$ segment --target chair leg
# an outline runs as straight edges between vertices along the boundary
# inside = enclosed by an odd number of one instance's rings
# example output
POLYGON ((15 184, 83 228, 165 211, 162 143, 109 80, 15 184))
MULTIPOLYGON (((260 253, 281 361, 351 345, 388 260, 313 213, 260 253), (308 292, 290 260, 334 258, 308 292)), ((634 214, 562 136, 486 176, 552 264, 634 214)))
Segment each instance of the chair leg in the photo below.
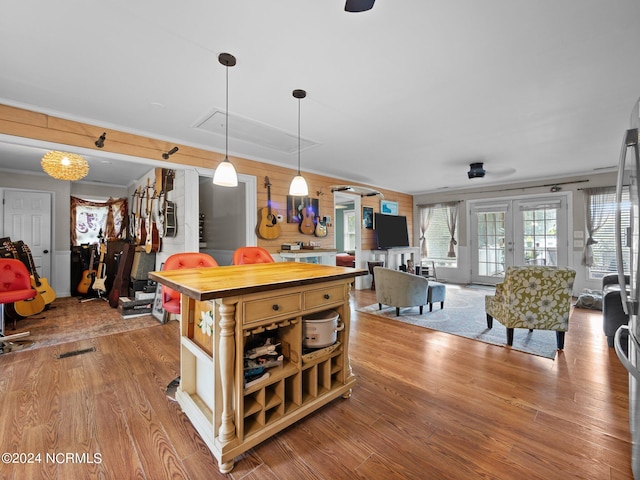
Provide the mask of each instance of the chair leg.
POLYGON ((398 307, 396 307, 396 316, 399 316, 400 312, 400 308, 398 307))
POLYGON ((382 304, 380 302, 379 304, 379 310, 383 309, 382 308, 382 304))
POLYGON ((507 344, 510 346, 514 345, 513 344, 514 334, 514 328, 507 328, 507 344))
POLYGON ((557 349, 559 350, 563 350, 564 346, 565 334, 565 332, 561 331, 556 331, 557 343, 557 349))
POLYGON ((421 304, 419 307, 420 315, 424 314, 423 313, 423 307, 421 304))
POLYGON ((487 328, 490 329, 492 328, 493 322, 493 317, 489 314, 487 312, 486 316, 487 322, 487 328))
POLYGON ((433 304, 431 303, 429 303, 429 311, 432 312, 433 306, 433 304))
POLYGON ((441 302, 441 309, 445 308, 444 307, 444 302, 445 301, 441 302))

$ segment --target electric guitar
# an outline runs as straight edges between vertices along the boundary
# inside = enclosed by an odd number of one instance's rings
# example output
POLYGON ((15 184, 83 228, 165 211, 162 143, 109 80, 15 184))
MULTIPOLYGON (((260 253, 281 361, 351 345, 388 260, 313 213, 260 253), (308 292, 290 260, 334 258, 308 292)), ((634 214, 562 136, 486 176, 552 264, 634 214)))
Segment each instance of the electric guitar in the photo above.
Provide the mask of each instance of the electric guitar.
POLYGON ((53 288, 49 284, 46 278, 39 277, 35 266, 30 248, 20 240, 22 250, 27 259, 29 270, 31 274, 31 282, 32 286, 39 294, 43 298, 45 303, 45 307, 51 304, 56 298, 56 294, 53 288))
POLYGON ((263 207, 260 211, 260 217, 257 230, 259 236, 264 239, 275 239, 279 237, 281 232, 281 228, 277 218, 278 212, 272 208, 271 199, 271 194, 270 190, 271 186, 268 176, 265 176, 265 185, 267 189, 267 194, 268 198, 267 203, 267 207, 263 207))
POLYGON ((313 208, 309 205, 306 205, 306 201, 307 200, 303 201, 302 210, 300 213, 300 217, 299 230, 302 234, 306 234, 310 235, 314 234, 315 229, 314 216, 313 208))
POLYGON ((326 221, 322 220, 320 216, 316 216, 316 224, 314 233, 316 237, 326 237, 328 232, 327 231, 326 221))
POLYGON ((106 246, 103 238, 100 243, 100 253, 99 262, 95 279, 93 280, 92 290, 96 292, 100 298, 106 291, 106 280, 107 276, 106 269, 106 265, 104 262, 104 258, 106 251, 106 246))
POLYGON ((88 266, 89 267, 82 272, 82 277, 77 287, 77 292, 86 295, 92 287, 93 282, 95 277, 98 271, 92 267, 94 267, 94 259, 95 249, 92 244, 89 248, 91 248, 91 252, 90 259, 88 266))

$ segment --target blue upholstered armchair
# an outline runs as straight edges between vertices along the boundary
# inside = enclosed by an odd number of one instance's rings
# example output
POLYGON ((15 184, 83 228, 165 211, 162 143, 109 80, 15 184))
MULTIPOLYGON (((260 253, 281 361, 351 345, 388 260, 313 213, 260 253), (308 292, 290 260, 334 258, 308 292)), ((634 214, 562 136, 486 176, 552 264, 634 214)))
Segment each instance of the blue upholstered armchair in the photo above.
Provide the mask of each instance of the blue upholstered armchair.
POLYGON ((485 297, 485 307, 488 328, 492 328, 494 318, 507 328, 507 345, 513 345, 514 328, 526 328, 530 330, 556 330, 557 346, 559 350, 563 349, 565 333, 568 329, 573 286, 576 271, 565 267, 543 266, 520 266, 518 267, 508 267, 503 283, 496 285, 496 294, 485 297))
POLYGON ((421 315, 423 312, 423 306, 428 303, 428 289, 429 281, 422 276, 377 266, 373 268, 376 288, 376 297, 380 310, 384 304, 396 308, 396 316, 400 315, 400 308, 419 306, 421 315))

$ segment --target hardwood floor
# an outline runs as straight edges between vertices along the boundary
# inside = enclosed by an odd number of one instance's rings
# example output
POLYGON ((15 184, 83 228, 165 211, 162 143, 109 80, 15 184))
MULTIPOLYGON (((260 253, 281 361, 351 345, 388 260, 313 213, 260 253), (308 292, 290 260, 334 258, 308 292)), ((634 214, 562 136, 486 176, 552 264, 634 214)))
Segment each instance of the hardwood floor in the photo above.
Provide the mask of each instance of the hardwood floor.
MULTIPOLYGON (((178 373, 178 322, 135 331, 0 356, 0 452, 12 453, 17 463, 0 462, 0 479, 50 478, 55 479, 105 478, 122 479, 208 478, 261 479, 442 479, 475 478, 498 479, 631 479, 627 375, 602 333, 601 313, 579 309, 573 313, 564 351, 559 353, 555 361, 356 312, 352 315, 351 360, 357 383, 350 399, 333 402, 236 459, 235 469, 228 475, 220 474, 215 460, 177 404, 166 397, 163 389, 178 373), (95 352, 57 359, 56 354, 95 346, 95 352)), ((375 304, 374 291, 355 291, 351 307, 375 304)))

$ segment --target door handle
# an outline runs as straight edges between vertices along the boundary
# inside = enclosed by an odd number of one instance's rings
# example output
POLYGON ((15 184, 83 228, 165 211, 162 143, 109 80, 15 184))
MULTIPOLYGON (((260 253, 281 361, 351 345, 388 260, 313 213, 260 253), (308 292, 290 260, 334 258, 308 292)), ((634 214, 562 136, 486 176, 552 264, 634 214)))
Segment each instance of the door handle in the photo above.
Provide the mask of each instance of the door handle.
POLYGON ((43 252, 44 254, 48 254, 50 252, 48 251, 50 250, 47 249, 43 250, 43 252))

